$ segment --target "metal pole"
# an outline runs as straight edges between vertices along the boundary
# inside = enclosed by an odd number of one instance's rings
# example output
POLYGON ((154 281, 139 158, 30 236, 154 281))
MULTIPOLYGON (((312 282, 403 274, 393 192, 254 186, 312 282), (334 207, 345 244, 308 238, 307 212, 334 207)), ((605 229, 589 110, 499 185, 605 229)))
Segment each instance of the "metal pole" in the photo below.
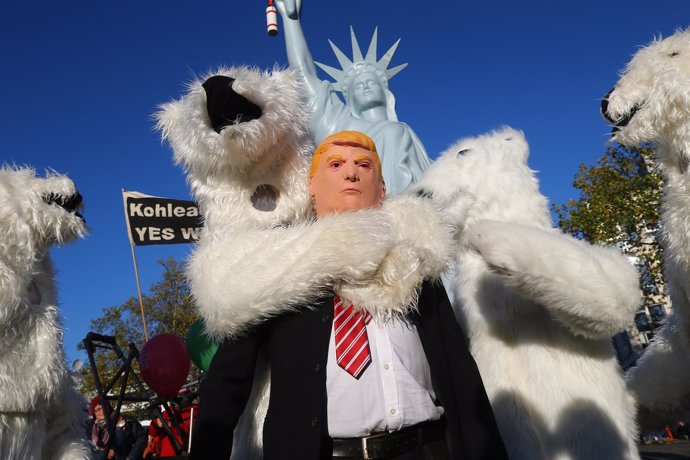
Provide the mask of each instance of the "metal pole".
POLYGON ((143 303, 140 285, 137 262, 136 259, 134 246, 135 246, 132 236, 130 226, 127 208, 127 204, 126 199, 125 190, 121 189, 122 194, 123 198, 123 203, 125 214, 126 224, 131 247, 134 268, 141 314, 144 333, 145 342, 149 341, 148 340, 148 336, 146 320, 145 319, 143 303))
POLYGON ((147 325, 146 323, 143 304, 142 296, 138 272, 138 268, 134 248, 134 244, 131 244, 131 248, 136 281, 139 301, 141 314, 144 333, 145 341, 146 343, 148 340, 147 325))
POLYGON ((191 407, 190 416, 189 437, 188 448, 188 452, 191 452, 192 438, 193 427, 194 417, 194 407, 191 407))

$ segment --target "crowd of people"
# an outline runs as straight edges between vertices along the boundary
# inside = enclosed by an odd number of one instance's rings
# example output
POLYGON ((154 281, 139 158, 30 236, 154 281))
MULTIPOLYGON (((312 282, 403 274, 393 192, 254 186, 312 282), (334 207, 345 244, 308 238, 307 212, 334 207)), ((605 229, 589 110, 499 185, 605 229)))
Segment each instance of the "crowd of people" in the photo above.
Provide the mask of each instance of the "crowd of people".
POLYGON ((174 457, 187 452, 189 445, 189 438, 195 412, 198 406, 193 404, 173 411, 173 416, 167 411, 162 412, 162 418, 156 416, 149 421, 146 427, 134 417, 124 414, 116 415, 108 400, 103 404, 97 395, 91 401, 89 405, 89 418, 86 424, 86 437, 89 441, 94 460, 136 460, 152 458, 174 457), (113 421, 114 431, 110 431, 106 416, 106 408, 113 421), (168 433, 173 435, 175 442, 168 433))
POLYGON ((690 440, 690 428, 686 419, 682 419, 677 421, 672 428, 672 424, 668 424, 660 429, 650 431, 640 436, 641 441, 644 445, 659 443, 666 443, 685 440, 690 440))

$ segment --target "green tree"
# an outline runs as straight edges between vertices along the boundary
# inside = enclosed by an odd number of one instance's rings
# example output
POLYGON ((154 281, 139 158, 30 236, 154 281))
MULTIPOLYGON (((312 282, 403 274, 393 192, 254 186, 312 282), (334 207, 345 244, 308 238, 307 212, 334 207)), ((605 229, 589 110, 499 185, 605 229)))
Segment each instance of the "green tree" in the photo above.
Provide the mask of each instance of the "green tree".
MULTIPOLYGON (((194 302, 190 292, 190 287, 184 272, 182 264, 171 257, 158 262, 163 268, 162 279, 151 286, 148 295, 141 296, 147 324, 149 338, 161 333, 172 333, 185 340, 188 329, 196 319, 194 302)), ((144 344, 144 335, 139 302, 137 297, 130 297, 122 305, 103 308, 101 316, 91 321, 89 330, 105 335, 114 336, 119 346, 126 355, 128 354, 128 344, 133 342, 140 351, 144 344)), ((106 385, 115 376, 121 363, 113 351, 98 351, 96 358, 100 380, 106 385)), ((85 366, 82 371, 79 385, 81 394, 88 399, 96 395, 96 386, 89 366, 85 366)), ((192 378, 196 377, 197 370, 193 367, 192 378)), ((114 391, 120 388, 121 380, 114 387, 114 391)), ((139 373, 138 365, 135 360, 134 370, 139 373)), ((82 344, 79 349, 85 349, 82 344)))
POLYGON ((662 179, 653 162, 654 151, 650 146, 626 147, 618 144, 607 149, 594 165, 581 164, 572 186, 581 191, 578 200, 571 199, 565 204, 553 204, 552 211, 557 215, 559 227, 565 232, 588 241, 616 246, 635 259, 640 272, 640 284, 647 303, 664 303, 665 290, 662 269, 662 250, 657 235, 659 225, 662 179))

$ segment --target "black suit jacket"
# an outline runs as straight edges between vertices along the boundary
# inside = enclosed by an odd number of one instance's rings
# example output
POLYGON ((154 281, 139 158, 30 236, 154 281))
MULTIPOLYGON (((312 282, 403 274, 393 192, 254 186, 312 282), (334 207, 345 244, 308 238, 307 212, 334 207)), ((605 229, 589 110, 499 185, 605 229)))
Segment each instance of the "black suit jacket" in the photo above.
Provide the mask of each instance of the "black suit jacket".
MULTIPOLYGON (((269 406, 264 425, 264 460, 287 459, 331 459, 331 445, 327 429, 326 363, 333 318, 332 296, 315 301, 313 308, 282 315, 264 323, 242 339, 224 342, 217 351, 201 389, 199 418, 196 423, 190 459, 228 460, 231 452, 233 431, 249 397, 256 361, 261 348, 265 346, 271 370, 271 390, 269 406)), ((418 312, 409 314, 409 319, 415 324, 428 361, 435 393, 445 412, 447 423, 447 443, 451 459, 507 459, 507 455, 476 365, 469 352, 465 338, 454 316, 443 286, 424 283, 420 294, 418 312)))

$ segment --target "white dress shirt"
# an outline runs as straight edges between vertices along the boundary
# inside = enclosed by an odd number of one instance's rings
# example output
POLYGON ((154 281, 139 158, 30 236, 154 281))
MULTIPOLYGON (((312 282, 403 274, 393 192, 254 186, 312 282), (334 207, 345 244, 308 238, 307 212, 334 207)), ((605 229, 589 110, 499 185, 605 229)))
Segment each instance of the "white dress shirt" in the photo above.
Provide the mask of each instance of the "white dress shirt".
POLYGON ((435 395, 433 391, 428 363, 415 327, 401 318, 383 320, 374 319, 366 326, 372 362, 358 380, 337 365, 335 353, 335 332, 331 333, 328 356, 327 371, 328 430, 332 438, 348 438, 365 436, 375 432, 394 431, 419 423, 439 419, 443 413, 443 408, 435 405, 435 395))

